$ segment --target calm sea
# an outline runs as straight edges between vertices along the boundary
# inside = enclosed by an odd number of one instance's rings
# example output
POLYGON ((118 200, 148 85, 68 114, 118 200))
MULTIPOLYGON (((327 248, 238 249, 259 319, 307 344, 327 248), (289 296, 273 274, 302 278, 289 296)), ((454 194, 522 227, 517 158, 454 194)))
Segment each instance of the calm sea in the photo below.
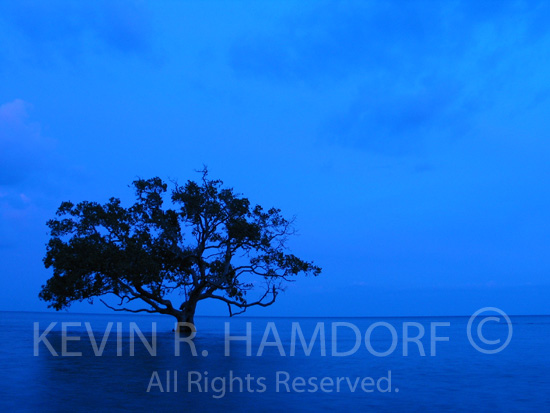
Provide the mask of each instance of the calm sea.
POLYGON ((177 356, 172 318, 162 316, 31 313, 1 312, 0 317, 0 411, 282 411, 483 411, 550 411, 550 316, 511 316, 511 329, 503 319, 472 323, 468 337, 468 317, 394 318, 250 318, 197 317, 198 336, 193 340, 196 356, 186 341, 177 343, 180 351, 177 356), (510 341, 501 351, 486 354, 503 345, 513 329, 510 341), (134 338, 134 352, 131 356, 131 330, 134 338), (234 340, 228 341, 225 329, 234 340))

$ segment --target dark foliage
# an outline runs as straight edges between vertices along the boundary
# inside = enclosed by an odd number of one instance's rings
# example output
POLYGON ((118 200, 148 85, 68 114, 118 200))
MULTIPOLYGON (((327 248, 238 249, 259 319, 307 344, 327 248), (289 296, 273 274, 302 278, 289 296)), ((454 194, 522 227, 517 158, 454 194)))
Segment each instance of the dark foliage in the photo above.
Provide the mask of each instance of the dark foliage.
POLYGON ((65 308, 75 301, 90 300, 108 294, 116 295, 121 301, 116 307, 101 300, 107 306, 118 311, 147 312, 174 315, 179 321, 192 322, 197 303, 204 299, 216 299, 227 303, 230 315, 245 311, 249 306, 267 306, 273 303, 286 281, 290 281, 301 273, 318 275, 322 269, 287 252, 285 242, 294 232, 292 222, 283 217, 279 209, 266 210, 227 188, 218 180, 209 180, 205 169, 200 182, 189 181, 183 186, 173 185, 170 200, 165 203, 169 186, 159 178, 133 181, 137 202, 129 208, 122 207, 120 199, 112 198, 103 205, 94 202, 62 203, 57 212, 58 217, 47 222, 51 236, 44 261, 46 268, 53 268, 53 275, 42 288, 39 296, 57 310, 65 308), (180 293, 182 298, 173 304, 175 293, 180 293), (127 304, 136 300, 143 304, 139 307, 127 304))

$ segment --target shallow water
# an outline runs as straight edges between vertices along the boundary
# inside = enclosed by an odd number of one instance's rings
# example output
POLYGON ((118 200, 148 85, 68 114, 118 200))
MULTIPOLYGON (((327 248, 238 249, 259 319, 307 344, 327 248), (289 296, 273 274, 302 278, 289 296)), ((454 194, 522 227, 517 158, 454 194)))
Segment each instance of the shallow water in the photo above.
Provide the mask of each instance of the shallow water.
MULTIPOLYGON (((398 318, 251 318, 197 317, 196 357, 187 342, 179 342, 180 354, 176 356, 172 319, 163 316, 32 313, 2 312, 0 316, 0 368, 0 411, 168 411, 189 409, 239 411, 279 411, 285 409, 308 411, 353 409, 363 411, 550 411, 550 357, 547 352, 550 336, 550 316, 512 316, 513 335, 508 345, 497 354, 484 354, 474 349, 467 336, 468 317, 398 318), (307 346, 318 323, 324 327, 326 356, 322 356, 320 335, 307 356, 297 335, 292 335, 292 322, 300 324, 307 346), (152 355, 136 333, 131 356, 130 322, 135 322, 143 336, 150 344, 155 327, 156 355, 152 355), (247 336, 247 322, 251 327, 249 356, 245 340, 229 342, 229 355, 224 355, 226 342, 224 332, 228 321, 231 336, 247 336), (63 322, 81 323, 67 326, 67 336, 80 337, 66 342, 68 352, 82 352, 81 356, 62 356, 63 338, 61 327, 63 322), (58 322, 45 336, 58 356, 52 355, 43 341, 35 345, 34 323, 38 323, 37 338, 52 322, 58 322), (96 356, 86 326, 87 321, 98 350, 109 322, 114 322, 101 356, 96 356), (419 323, 408 327, 409 337, 415 337, 423 327, 425 336, 407 344, 408 354, 404 355, 403 327, 405 323, 419 323), (438 323, 434 337, 448 337, 448 341, 432 341, 431 326, 438 323), (377 322, 386 322, 372 330, 367 341, 366 332, 377 322), (350 324, 360 333, 359 347, 354 350, 357 338, 350 324), (293 340, 296 354, 290 356, 293 340), (267 329, 267 335, 262 349, 261 342, 267 329), (333 340, 333 327, 338 336, 333 340), (349 356, 336 356, 347 351, 349 356)), ((484 340, 506 340, 509 329, 502 319, 499 323, 489 321, 482 326, 484 340)), ((483 347, 484 343, 474 337, 474 342, 483 347)))

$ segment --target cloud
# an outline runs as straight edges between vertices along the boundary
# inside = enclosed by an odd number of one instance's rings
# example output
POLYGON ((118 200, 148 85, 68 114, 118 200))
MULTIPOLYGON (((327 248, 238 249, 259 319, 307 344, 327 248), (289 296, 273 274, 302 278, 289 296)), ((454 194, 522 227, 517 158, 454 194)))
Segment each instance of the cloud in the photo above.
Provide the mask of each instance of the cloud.
POLYGON ((50 208, 49 201, 59 182, 67 172, 65 164, 57 151, 57 142, 43 135, 39 123, 31 118, 32 104, 20 99, 16 99, 0 105, 0 239, 11 241, 4 248, 14 245, 16 238, 21 242, 25 242, 23 233, 38 221, 46 221, 42 213, 50 208))
POLYGON ((31 60, 45 60, 60 56, 69 60, 75 59, 87 51, 99 53, 112 51, 125 54, 146 53, 150 47, 150 21, 141 2, 120 0, 116 1, 101 0, 95 1, 78 1, 56 0, 45 2, 38 0, 23 0, 16 2, 9 2, 0 7, 0 21, 4 27, 4 42, 16 42, 19 50, 17 54, 31 60))
POLYGON ((444 10, 440 7, 421 7, 417 3, 343 2, 325 2, 323 5, 304 13, 289 17, 281 23, 279 31, 272 33, 260 33, 243 38, 233 46, 230 56, 230 61, 235 71, 240 74, 310 82, 330 78, 340 79, 351 75, 360 70, 375 71, 402 58, 403 52, 416 53, 430 45, 429 52, 435 53, 444 46, 439 32, 444 29, 442 22, 444 10))
POLYGON ((336 115, 326 123, 324 132, 330 140, 344 145, 389 155, 403 155, 415 151, 423 142, 424 136, 435 130, 442 135, 456 116, 455 110, 452 106, 458 92, 452 83, 434 82, 427 81, 414 88, 390 89, 382 85, 378 88, 374 86, 364 87, 357 97, 343 113, 336 115))
POLYGON ((40 171, 50 163, 54 154, 55 141, 42 136, 39 124, 29 120, 30 104, 20 99, 0 105, 0 186, 12 186, 20 183, 33 173, 40 171))
MULTIPOLYGON (((314 82, 320 79, 339 79, 354 75, 384 75, 384 71, 390 68, 400 73, 415 72, 427 65, 438 67, 442 62, 452 71, 452 63, 463 59, 463 55, 477 39, 480 30, 491 29, 506 33, 506 26, 511 23, 522 24, 525 18, 529 25, 517 29, 526 31, 525 36, 530 38, 543 36, 548 33, 548 27, 540 24, 540 13, 549 14, 550 7, 544 4, 531 3, 526 5, 512 1, 473 3, 466 2, 460 3, 423 1, 413 2, 381 2, 375 1, 335 2, 329 1, 303 12, 288 16, 281 21, 277 30, 268 33, 260 30, 241 38, 233 46, 228 59, 237 74, 292 81, 314 82)), ((486 47, 485 52, 490 56, 493 51, 486 47)))
POLYGON ((229 63, 237 76, 256 78, 290 87, 307 85, 325 101, 329 101, 333 93, 335 105, 320 130, 322 136, 343 145, 389 155, 401 155, 415 152, 434 138, 452 140, 469 133, 474 129, 478 120, 498 113, 505 119, 517 116, 532 105, 546 104, 550 85, 548 79, 549 26, 542 24, 542 16, 550 17, 550 6, 545 2, 411 2, 372 2, 328 2, 307 11, 288 16, 280 22, 278 29, 270 33, 260 30, 240 39, 229 52, 229 63))

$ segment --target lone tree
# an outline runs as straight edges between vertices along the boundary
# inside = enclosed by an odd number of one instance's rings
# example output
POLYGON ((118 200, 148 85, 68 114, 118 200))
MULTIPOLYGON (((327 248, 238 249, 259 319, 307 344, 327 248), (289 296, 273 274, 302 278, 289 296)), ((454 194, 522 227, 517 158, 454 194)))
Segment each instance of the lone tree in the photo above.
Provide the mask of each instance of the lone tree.
MULTIPOLYGON (((135 189, 137 202, 129 208, 122 207, 120 199, 112 197, 106 204, 85 201, 77 204, 63 202, 57 212, 57 218, 47 222, 51 235, 44 260, 46 268, 53 267, 53 275, 42 288, 39 296, 57 311, 65 308, 75 301, 89 300, 109 294, 119 297, 120 303, 111 305, 100 299, 106 306, 116 311, 159 313, 174 316, 178 322, 194 324, 194 316, 198 302, 205 299, 219 300, 227 304, 230 316, 241 313, 251 306, 268 306, 274 303, 285 282, 293 280, 300 273, 318 275, 322 269, 287 252, 285 242, 294 232, 292 221, 284 218, 279 209, 272 208, 266 211, 260 205, 252 206, 249 200, 222 186, 222 181, 209 179, 205 168, 200 182, 189 181, 183 186, 175 184, 171 192, 171 200, 165 208, 165 201, 168 185, 159 178, 135 180, 132 185, 135 189), (141 302, 140 308, 128 303, 141 302), (173 303, 179 293, 178 303, 173 303)), ((188 326, 180 326, 181 331, 189 331, 188 326)))

